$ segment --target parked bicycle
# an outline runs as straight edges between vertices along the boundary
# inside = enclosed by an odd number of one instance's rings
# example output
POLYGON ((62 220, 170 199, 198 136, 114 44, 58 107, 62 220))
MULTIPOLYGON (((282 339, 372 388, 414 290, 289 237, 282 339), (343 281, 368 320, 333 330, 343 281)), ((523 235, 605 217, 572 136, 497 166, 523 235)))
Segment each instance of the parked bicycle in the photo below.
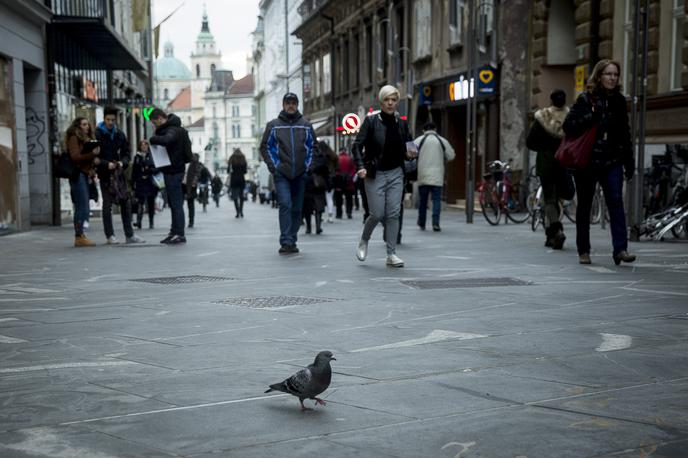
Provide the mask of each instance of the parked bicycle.
POLYGON ((511 166, 506 162, 496 160, 488 163, 487 167, 490 172, 483 175, 483 179, 478 188, 479 200, 483 215, 489 224, 494 225, 498 225, 503 213, 505 216, 505 223, 509 220, 515 223, 524 223, 530 216, 526 203, 526 199, 522 199, 520 192, 520 187, 511 181, 511 166))

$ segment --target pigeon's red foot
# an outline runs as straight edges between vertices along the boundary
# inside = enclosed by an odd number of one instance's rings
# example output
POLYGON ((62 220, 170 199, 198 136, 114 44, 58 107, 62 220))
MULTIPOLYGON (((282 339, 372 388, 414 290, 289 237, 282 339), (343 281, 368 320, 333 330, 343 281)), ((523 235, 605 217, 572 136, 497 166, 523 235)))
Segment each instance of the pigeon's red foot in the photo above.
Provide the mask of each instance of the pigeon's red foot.
POLYGON ((325 406, 326 404, 327 403, 323 400, 319 398, 314 398, 316 403, 316 405, 320 405, 325 406))

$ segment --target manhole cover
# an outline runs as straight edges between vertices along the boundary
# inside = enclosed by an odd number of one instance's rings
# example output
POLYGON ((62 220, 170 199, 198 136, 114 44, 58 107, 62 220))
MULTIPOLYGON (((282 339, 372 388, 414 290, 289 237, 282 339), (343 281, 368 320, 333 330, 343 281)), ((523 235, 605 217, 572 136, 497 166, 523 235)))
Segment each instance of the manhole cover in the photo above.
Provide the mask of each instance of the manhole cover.
POLYGON ((459 279, 437 280, 403 280, 402 284, 418 289, 439 289, 462 288, 493 287, 512 286, 526 286, 533 283, 515 278, 507 277, 498 277, 496 278, 471 278, 459 279))
POLYGON ((215 302, 219 304, 230 305, 253 308, 275 308, 299 305, 308 305, 312 304, 332 302, 340 300, 340 299, 317 297, 281 296, 266 296, 262 297, 239 297, 223 299, 215 302))
POLYGON ((211 276, 191 275, 189 276, 156 277, 152 278, 130 279, 130 281, 159 284, 184 284, 195 283, 212 282, 234 280, 234 278, 217 276, 211 276))

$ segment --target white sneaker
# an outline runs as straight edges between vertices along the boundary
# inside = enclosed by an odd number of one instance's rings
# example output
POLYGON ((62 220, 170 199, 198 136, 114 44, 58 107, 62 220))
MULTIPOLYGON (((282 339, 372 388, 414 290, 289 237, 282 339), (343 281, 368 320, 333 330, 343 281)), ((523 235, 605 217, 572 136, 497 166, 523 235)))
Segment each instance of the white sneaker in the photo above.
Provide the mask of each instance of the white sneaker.
POLYGON ((146 241, 137 235, 135 233, 132 237, 127 237, 126 239, 126 243, 128 244, 139 243, 143 243, 146 241))
POLYGON ((86 230, 90 227, 89 221, 84 221, 83 224, 83 229, 86 230))
POLYGON ((394 254, 392 254, 387 256, 386 264, 391 267, 395 267, 399 268, 404 266, 404 261, 394 254))
POLYGON ((329 223, 333 223, 334 222, 333 219, 333 215, 330 213, 328 216, 327 222, 329 223))
POLYGON ((106 239, 106 243, 109 245, 119 244, 119 242, 115 236, 111 236, 106 239))
POLYGON ((367 256, 368 246, 368 241, 360 240, 356 252, 356 256, 358 260, 362 262, 366 260, 367 256))

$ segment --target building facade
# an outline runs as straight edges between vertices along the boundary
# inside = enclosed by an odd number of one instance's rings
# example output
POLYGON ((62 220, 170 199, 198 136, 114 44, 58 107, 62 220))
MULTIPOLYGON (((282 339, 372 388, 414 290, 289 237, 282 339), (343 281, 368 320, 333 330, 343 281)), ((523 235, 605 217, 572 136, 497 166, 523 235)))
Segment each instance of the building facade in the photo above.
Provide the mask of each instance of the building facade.
POLYGON ((133 149, 147 131, 140 108, 152 102, 150 2, 138 0, 107 1, 103 0, 35 0, 23 1, 7 0, 0 3, 0 147, 2 151, 0 202, 0 227, 3 232, 30 229, 31 224, 59 224, 70 215, 72 207, 68 181, 53 178, 53 162, 63 148, 64 133, 74 117, 85 116, 93 125, 102 120, 102 109, 106 104, 120 108, 119 126, 127 134, 133 149))

